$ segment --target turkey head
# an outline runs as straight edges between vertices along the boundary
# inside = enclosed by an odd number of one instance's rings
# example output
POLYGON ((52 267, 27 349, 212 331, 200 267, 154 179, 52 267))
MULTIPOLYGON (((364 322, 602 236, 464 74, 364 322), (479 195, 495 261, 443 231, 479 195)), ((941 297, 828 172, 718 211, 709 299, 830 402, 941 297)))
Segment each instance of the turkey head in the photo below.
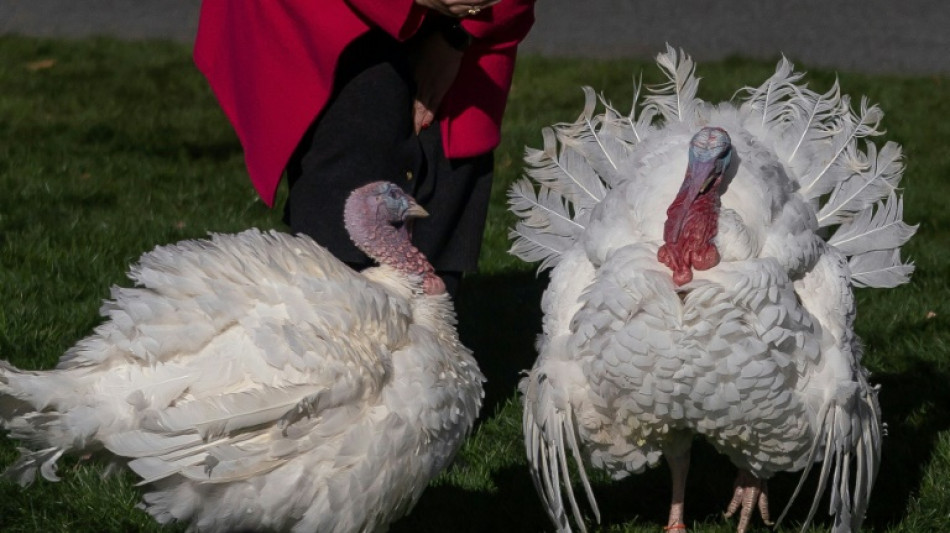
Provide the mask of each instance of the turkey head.
POLYGON ((440 294, 445 291, 444 283, 435 273, 434 269, 422 253, 411 244, 408 226, 412 219, 428 216, 427 212, 415 200, 396 185, 390 182, 378 181, 358 188, 349 196, 344 209, 344 222, 351 239, 357 247, 381 265, 387 265, 409 276, 423 276, 423 289, 426 294, 440 294))
POLYGON ((673 281, 678 287, 692 281, 692 269, 703 270, 710 269, 719 263, 720 255, 713 242, 718 230, 718 218, 720 203, 720 184, 731 159, 732 149, 730 136, 722 128, 704 127, 690 140, 688 164, 685 177, 680 189, 667 211, 667 219, 664 226, 664 243, 658 251, 658 260, 673 270, 673 281))

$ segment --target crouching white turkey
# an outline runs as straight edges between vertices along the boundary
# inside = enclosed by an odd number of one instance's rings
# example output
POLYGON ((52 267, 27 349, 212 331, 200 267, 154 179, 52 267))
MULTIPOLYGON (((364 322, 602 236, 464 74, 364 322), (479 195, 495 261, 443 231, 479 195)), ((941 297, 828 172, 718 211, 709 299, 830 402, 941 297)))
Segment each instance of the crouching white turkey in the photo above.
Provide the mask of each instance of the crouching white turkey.
POLYGON ((336 532, 381 531, 413 506, 431 478, 449 463, 475 419, 481 403, 483 378, 471 353, 458 341, 452 304, 427 260, 409 243, 406 220, 426 213, 393 183, 375 182, 356 190, 346 202, 346 226, 356 244, 381 265, 357 274, 307 237, 252 231, 160 247, 144 255, 130 273, 135 288, 116 288, 101 312, 108 320, 64 355, 53 371, 24 371, 0 361, 0 417, 10 436, 22 442, 21 457, 4 474, 27 485, 37 472, 55 482, 56 460, 65 453, 105 452, 112 461, 126 462, 148 488, 143 507, 160 522, 184 521, 201 531, 278 530, 336 532))
POLYGON ((807 88, 785 59, 762 86, 744 89, 745 99, 714 105, 698 100, 692 61, 670 48, 657 61, 670 81, 644 97, 640 111, 623 116, 605 102, 604 114, 595 115, 596 100, 591 89, 579 121, 544 130, 544 149, 527 152, 528 178, 510 189, 511 208, 521 219, 513 232, 513 254, 553 269, 542 302, 544 317, 538 360, 521 384, 527 452, 538 490, 558 530, 570 530, 569 511, 584 530, 581 510, 570 484, 568 456, 578 462, 581 483, 599 520, 586 468, 600 468, 619 478, 657 464, 664 455, 672 472, 672 500, 667 530, 685 530, 684 499, 691 441, 701 435, 740 470, 728 515, 741 509, 737 531, 744 532, 756 507, 769 522, 765 481, 779 471, 802 471, 802 480, 819 461, 820 480, 806 528, 828 486, 834 532, 859 530, 880 460, 881 428, 876 389, 869 385, 853 325, 856 310, 851 286, 890 287, 906 282, 913 266, 900 263, 899 248, 915 231, 902 222, 902 203, 896 189, 902 172, 900 148, 890 141, 879 149, 868 138, 877 134, 881 111, 862 100, 857 114, 836 86, 822 95, 807 88))

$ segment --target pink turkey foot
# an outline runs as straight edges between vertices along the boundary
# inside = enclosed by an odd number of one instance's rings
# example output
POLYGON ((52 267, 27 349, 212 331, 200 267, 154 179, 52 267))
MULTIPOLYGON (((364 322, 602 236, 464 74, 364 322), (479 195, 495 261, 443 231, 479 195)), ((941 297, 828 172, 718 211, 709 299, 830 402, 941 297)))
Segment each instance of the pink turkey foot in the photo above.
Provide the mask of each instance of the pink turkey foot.
POLYGON ((757 507, 764 523, 770 526, 774 524, 770 519, 768 504, 768 491, 766 482, 756 477, 746 470, 740 470, 735 482, 733 496, 725 513, 725 518, 730 518, 737 510, 741 509, 737 533, 744 533, 748 527, 753 511, 757 507))

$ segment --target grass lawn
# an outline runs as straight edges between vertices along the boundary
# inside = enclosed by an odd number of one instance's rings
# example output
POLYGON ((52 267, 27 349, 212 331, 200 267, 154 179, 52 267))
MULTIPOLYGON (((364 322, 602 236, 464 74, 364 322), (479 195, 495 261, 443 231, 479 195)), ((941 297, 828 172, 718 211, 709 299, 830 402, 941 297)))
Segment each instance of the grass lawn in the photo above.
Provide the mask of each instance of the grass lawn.
MULTIPOLYGON (((98 309, 112 284, 129 285, 123 272, 142 253, 160 244, 252 227, 281 228, 280 210, 269 210, 259 202, 245 175, 240 146, 192 62, 187 47, 162 42, 124 43, 108 40, 61 41, 0 36, 0 302, 0 358, 23 368, 46 368, 99 322, 98 309)), ((943 77, 881 77, 839 73, 843 90, 856 98, 865 94, 885 110, 886 139, 902 143, 906 154, 905 219, 921 226, 904 253, 918 264, 912 283, 893 290, 859 290, 858 332, 866 343, 866 363, 882 386, 881 403, 888 429, 881 472, 866 525, 875 532, 950 531, 950 307, 947 302, 950 273, 950 179, 950 79, 943 77)), ((469 279, 460 298, 461 336, 474 350, 490 380, 482 422, 453 467, 434 482, 411 515, 394 526, 394 531, 550 531, 526 468, 515 388, 521 370, 531 366, 540 320, 538 305, 545 278, 507 253, 507 232, 514 220, 504 204, 508 184, 520 175, 523 146, 540 146, 542 126, 575 119, 583 106, 582 85, 592 85, 625 110, 631 97, 633 76, 643 70, 645 82, 660 80, 654 65, 630 61, 559 60, 525 57, 520 62, 506 120, 504 142, 497 152, 497 178, 479 274, 469 279)), ((162 531, 134 505, 140 496, 129 473, 100 480, 100 469, 89 461, 63 460, 60 483, 39 482, 27 489, 0 481, 0 530, 7 532, 50 531, 162 531)), ((601 531, 657 532, 665 522, 669 489, 667 470, 660 468, 615 484, 600 480, 595 487, 604 519, 601 531)), ((692 531, 728 532, 734 529, 721 518, 735 470, 707 447, 696 446, 687 494, 687 513, 692 531)), ((774 71, 774 63, 732 60, 699 65, 700 96, 711 101, 727 99, 744 84, 757 85, 774 71)), ((798 479, 788 474, 771 483, 773 507, 779 511, 798 479)), ((783 530, 791 531, 807 512, 807 498, 800 499, 783 530)), ((809 77, 814 88, 829 88, 836 74, 814 70, 809 77)), ((9 464, 15 455, 13 443, 0 438, 0 464, 9 464)))

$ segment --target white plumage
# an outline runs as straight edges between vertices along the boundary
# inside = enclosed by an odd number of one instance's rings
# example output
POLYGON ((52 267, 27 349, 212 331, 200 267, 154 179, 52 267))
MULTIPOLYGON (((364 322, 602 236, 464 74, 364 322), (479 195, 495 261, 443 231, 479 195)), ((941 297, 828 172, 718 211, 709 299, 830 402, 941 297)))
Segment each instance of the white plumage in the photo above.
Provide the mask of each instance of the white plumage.
POLYGON ((883 113, 863 100, 857 113, 836 85, 824 94, 810 90, 784 58, 764 85, 745 88, 737 101, 713 105, 696 98, 698 83, 691 59, 669 47, 657 60, 669 81, 640 99, 638 89, 630 115, 622 115, 604 101, 605 111, 597 116, 594 90, 586 88, 586 107, 577 122, 544 129, 544 149, 527 151, 528 177, 512 186, 509 205, 521 219, 512 232, 512 254, 553 269, 542 302, 544 317, 537 362, 521 384, 527 452, 538 490, 558 530, 570 530, 569 512, 584 530, 580 507, 569 483, 568 456, 580 464, 581 483, 599 521, 585 466, 602 469, 619 478, 655 465, 665 454, 674 477, 669 529, 684 530, 683 494, 693 436, 703 436, 741 470, 730 512, 742 507, 739 530, 744 532, 755 505, 766 511, 763 482, 778 471, 807 471, 820 461, 820 482, 808 523, 828 486, 835 532, 859 530, 880 460, 881 426, 876 389, 869 385, 853 323, 856 310, 851 286, 890 287, 906 282, 913 266, 901 263, 898 249, 916 230, 903 223, 898 184, 902 171, 900 147, 891 141, 879 149, 872 141, 883 113), (701 221, 703 208, 710 213, 712 234, 701 221), (680 209, 696 197, 697 212, 680 209), (681 251, 690 238, 697 247, 681 251))
MULTIPOLYGON (((431 478, 449 463, 474 421, 481 403, 483 378, 470 352, 458 341, 452 304, 437 282, 430 288, 431 269, 416 250, 407 267, 393 246, 373 255, 387 264, 357 274, 307 237, 251 230, 235 235, 214 235, 208 240, 186 241, 147 252, 130 272, 135 288, 116 288, 101 310, 106 321, 64 355, 55 370, 30 372, 0 362, 0 415, 10 436, 23 442, 20 459, 5 472, 24 485, 33 481, 38 467, 45 478, 56 481, 55 462, 63 453, 105 450, 112 460, 127 464, 148 486, 143 505, 159 522, 188 521, 192 529, 207 531, 270 530, 338 532, 381 531, 412 507, 431 478)), ((376 183, 359 190, 368 193, 371 217, 385 212, 377 203, 396 206, 387 224, 425 213, 392 184, 376 183)), ((385 230, 405 237, 406 228, 385 230)), ((386 233, 369 227, 374 236, 386 233)))

